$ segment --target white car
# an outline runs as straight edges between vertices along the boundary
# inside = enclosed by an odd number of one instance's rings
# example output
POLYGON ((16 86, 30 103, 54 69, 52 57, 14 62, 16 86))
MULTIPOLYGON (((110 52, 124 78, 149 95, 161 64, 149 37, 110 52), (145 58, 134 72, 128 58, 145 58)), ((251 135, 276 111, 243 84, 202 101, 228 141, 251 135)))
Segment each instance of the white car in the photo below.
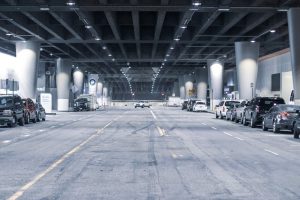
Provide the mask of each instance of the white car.
POLYGON ((207 107, 205 103, 206 102, 200 101, 196 101, 193 107, 193 111, 195 112, 199 112, 202 111, 200 112, 207 111, 207 107))
POLYGON ((215 115, 216 113, 216 118, 224 119, 222 118, 226 117, 226 113, 229 107, 233 104, 236 104, 241 102, 238 100, 224 100, 220 102, 219 105, 216 106, 216 110, 215 115))
POLYGON ((134 104, 135 109, 136 108, 139 107, 143 108, 146 107, 150 108, 151 105, 150 104, 148 101, 140 101, 134 104))

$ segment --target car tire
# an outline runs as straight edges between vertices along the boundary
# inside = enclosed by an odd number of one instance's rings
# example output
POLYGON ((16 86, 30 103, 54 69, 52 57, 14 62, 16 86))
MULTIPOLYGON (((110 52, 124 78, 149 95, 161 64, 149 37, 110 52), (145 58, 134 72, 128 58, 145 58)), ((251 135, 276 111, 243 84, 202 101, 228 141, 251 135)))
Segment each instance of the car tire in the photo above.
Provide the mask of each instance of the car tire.
POLYGON ((265 121, 263 119, 262 126, 262 130, 264 131, 268 131, 268 129, 265 125, 265 121))
POLYGON ((272 129, 273 133, 279 133, 280 129, 276 126, 276 121, 274 120, 272 125, 272 129))
POLYGON ((13 121, 9 123, 8 122, 8 127, 10 127, 11 128, 16 126, 17 120, 15 116, 13 117, 13 121))
POLYGON ((295 129, 294 127, 293 134, 295 139, 299 139, 299 132, 296 127, 295 129))
POLYGON ((24 116, 19 119, 19 124, 20 126, 24 126, 25 125, 25 121, 24 116))
POLYGON ((37 116, 37 122, 40 122, 41 120, 41 116, 40 112, 37 116))
POLYGON ((235 117, 234 121, 235 123, 239 123, 239 121, 237 117, 235 117))
POLYGON ((233 121, 234 121, 234 118, 232 114, 230 116, 230 120, 233 121))
POLYGON ((37 122, 37 116, 36 114, 33 120, 32 118, 32 122, 35 123, 37 122))
POLYGON ((216 119, 220 118, 219 117, 216 112, 216 119))
POLYGON ((221 111, 220 113, 220 119, 221 119, 225 118, 223 117, 221 111))
POLYGON ((243 116, 242 124, 245 126, 249 125, 248 124, 246 120, 246 118, 247 117, 243 116))
POLYGON ((42 121, 45 121, 46 120, 46 116, 45 115, 43 119, 42 117, 42 121))
POLYGON ((250 127, 252 128, 256 128, 256 124, 255 123, 253 115, 250 120, 250 127))
POLYGON ((30 122, 30 116, 29 115, 25 115, 25 124, 29 124, 30 122))

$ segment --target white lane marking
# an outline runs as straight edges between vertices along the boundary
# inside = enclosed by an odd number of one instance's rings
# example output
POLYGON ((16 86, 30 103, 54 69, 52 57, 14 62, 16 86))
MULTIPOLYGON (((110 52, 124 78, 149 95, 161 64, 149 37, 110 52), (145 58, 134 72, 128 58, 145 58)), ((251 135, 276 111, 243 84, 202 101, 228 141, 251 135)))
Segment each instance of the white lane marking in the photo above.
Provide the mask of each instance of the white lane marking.
POLYGON ((56 126, 52 126, 49 128, 56 128, 56 126))
POLYGON ((175 154, 173 153, 172 153, 172 157, 175 158, 179 157, 175 154))
POLYGON ((61 123, 63 124, 59 124, 60 126, 64 126, 66 124, 61 123))
POLYGON ((29 134, 24 134, 23 137, 29 137, 31 135, 29 134))
POLYGON ((217 130, 217 128, 213 127, 211 127, 212 129, 217 130))
POLYGON ((166 135, 165 130, 160 128, 161 127, 157 126, 157 129, 161 137, 165 135, 166 135))
POLYGON ((202 125, 208 125, 206 123, 202 123, 202 125))
POLYGON ((233 137, 236 139, 243 141, 244 139, 237 137, 233 137))
POLYGON ((233 135, 229 133, 225 132, 222 132, 225 134, 232 137, 233 135))
POLYGON ((44 132, 46 130, 40 129, 39 132, 44 132))
POLYGON ((2 143, 6 144, 11 142, 11 140, 4 140, 2 143))
POLYGON ((10 197, 6 200, 15 200, 21 197, 24 193, 25 192, 38 182, 41 179, 48 174, 68 158, 77 152, 85 145, 96 137, 100 135, 104 129, 111 125, 113 121, 111 121, 102 128, 97 130, 97 132, 96 133, 92 135, 84 141, 65 154, 51 165, 47 169, 36 176, 30 181, 23 186, 16 192, 10 197))
POLYGON ((268 152, 274 155, 279 156, 279 154, 270 150, 266 149, 264 149, 264 151, 268 152))
POLYGON ((152 110, 150 110, 150 111, 152 115, 155 120, 157 119, 156 115, 154 114, 152 110))

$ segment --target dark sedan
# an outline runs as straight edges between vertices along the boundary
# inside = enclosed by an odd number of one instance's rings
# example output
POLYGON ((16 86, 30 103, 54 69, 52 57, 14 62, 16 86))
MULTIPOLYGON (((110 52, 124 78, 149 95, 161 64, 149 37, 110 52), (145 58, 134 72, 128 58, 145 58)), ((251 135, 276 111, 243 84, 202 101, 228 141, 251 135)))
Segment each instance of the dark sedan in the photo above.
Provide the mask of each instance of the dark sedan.
POLYGON ((185 100, 182 104, 182 110, 188 109, 187 108, 188 101, 185 100))
POLYGON ((266 113, 263 119, 262 127, 263 131, 266 131, 271 128, 274 133, 278 133, 281 130, 289 130, 293 132, 294 126, 297 119, 298 117, 299 119, 299 114, 300 106, 292 105, 275 105, 266 113))
POLYGON ((40 103, 36 103, 35 105, 37 114, 37 120, 38 122, 43 121, 47 120, 46 119, 46 114, 45 110, 41 104, 40 103))

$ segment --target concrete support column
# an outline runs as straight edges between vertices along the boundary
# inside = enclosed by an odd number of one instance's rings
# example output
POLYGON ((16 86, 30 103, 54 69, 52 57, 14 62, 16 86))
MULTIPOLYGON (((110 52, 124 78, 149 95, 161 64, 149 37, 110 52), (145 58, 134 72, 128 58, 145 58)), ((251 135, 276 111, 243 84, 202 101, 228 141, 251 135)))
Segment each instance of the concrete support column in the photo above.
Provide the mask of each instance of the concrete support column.
POLYGON ((103 105, 106 106, 108 105, 108 85, 106 82, 103 87, 103 105))
POLYGON ((24 98, 32 98, 34 101, 36 98, 37 76, 37 67, 39 62, 40 50, 40 44, 36 42, 22 41, 23 42, 18 42, 17 41, 16 46, 17 74, 19 83, 19 95, 24 98))
POLYGON ((81 70, 77 69, 73 72, 73 83, 74 81, 75 92, 76 96, 78 96, 83 93, 84 76, 83 72, 81 70))
POLYGON ((173 85, 172 96, 179 97, 180 93, 179 83, 177 80, 176 83, 175 81, 173 85))
POLYGON ((256 86, 258 67, 259 47, 259 43, 243 42, 236 42, 235 45, 236 60, 237 72, 238 84, 239 98, 242 99, 246 99, 250 100, 251 99, 255 96, 256 86))
POLYGON ((224 67, 223 62, 210 60, 209 62, 208 60, 209 72, 210 91, 210 97, 211 101, 210 106, 211 104, 211 109, 215 109, 214 108, 220 101, 223 97, 223 81, 224 67))
POLYGON ((292 71, 293 81, 295 104, 300 104, 300 28, 299 24, 300 14, 300 8, 290 8, 288 12, 288 21, 289 31, 290 47, 292 66, 292 71))
POLYGON ((184 100, 186 98, 185 95, 185 90, 184 77, 183 76, 179 76, 178 80, 180 81, 178 81, 179 85, 180 95, 180 99, 184 100))
POLYGON ((96 91, 97 95, 97 101, 99 105, 103 105, 103 81, 100 79, 99 78, 97 85, 97 93, 96 91))
POLYGON ((196 84, 197 92, 197 99, 203 100, 206 101, 207 91, 208 74, 208 72, 207 68, 197 68, 196 71, 196 78, 197 86, 196 84))
POLYGON ((185 97, 188 99, 193 97, 193 85, 194 87, 193 82, 193 76, 189 75, 184 75, 185 89, 185 97))
POLYGON ((99 75, 97 74, 89 74, 88 77, 89 90, 89 94, 95 95, 96 97, 97 89, 97 85, 99 77, 99 75))
POLYGON ((57 94, 57 110, 60 111, 68 111, 69 109, 69 103, 70 85, 70 81, 72 64, 71 61, 59 58, 57 59, 56 74, 57 94))

